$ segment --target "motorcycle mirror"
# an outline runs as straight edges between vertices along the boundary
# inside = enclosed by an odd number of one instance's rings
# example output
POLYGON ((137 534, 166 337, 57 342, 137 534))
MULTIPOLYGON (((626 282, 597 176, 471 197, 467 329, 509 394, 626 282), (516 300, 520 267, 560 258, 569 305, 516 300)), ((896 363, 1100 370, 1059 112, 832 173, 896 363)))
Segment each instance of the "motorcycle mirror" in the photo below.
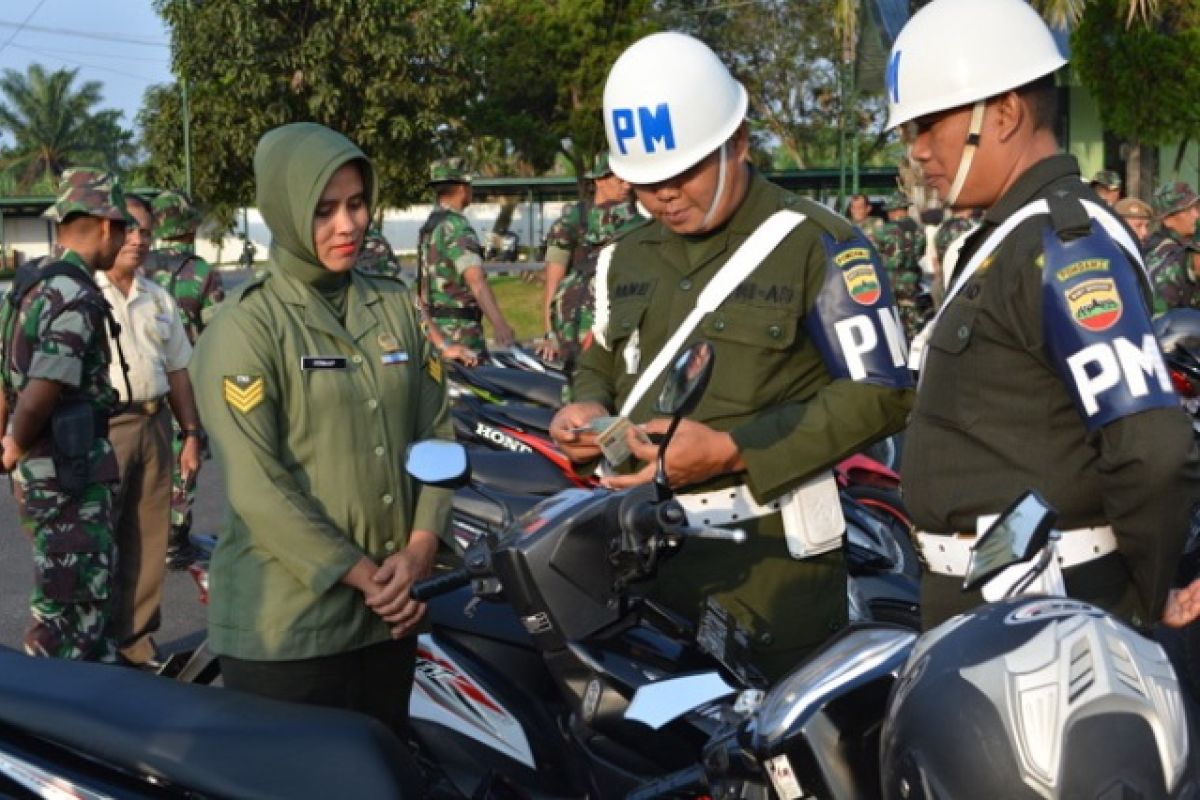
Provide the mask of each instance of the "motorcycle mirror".
POLYGON ((673 417, 670 425, 659 446, 655 479, 656 493, 659 500, 666 500, 670 495, 669 483, 665 466, 665 452, 682 418, 693 410, 703 395, 712 371, 715 354, 713 346, 708 341, 700 341, 693 344, 677 357, 667 374, 666 380, 655 405, 655 412, 673 417))
POLYGON ((412 444, 408 448, 405 464, 406 472, 426 485, 447 488, 458 488, 467 484, 470 478, 470 465, 465 447, 455 442, 429 439, 412 444))
POLYGON ((1036 491, 1030 490, 1020 496, 979 538, 973 547, 963 585, 963 591, 969 591, 978 587, 1012 564, 1029 561, 1047 545, 1050 533, 1057 519, 1057 513, 1036 491))
POLYGON ((693 344, 678 356, 667 375, 666 381, 655 404, 655 411, 664 415, 683 417, 694 409, 703 395, 712 371, 715 353, 712 344, 706 341, 701 341, 693 344))

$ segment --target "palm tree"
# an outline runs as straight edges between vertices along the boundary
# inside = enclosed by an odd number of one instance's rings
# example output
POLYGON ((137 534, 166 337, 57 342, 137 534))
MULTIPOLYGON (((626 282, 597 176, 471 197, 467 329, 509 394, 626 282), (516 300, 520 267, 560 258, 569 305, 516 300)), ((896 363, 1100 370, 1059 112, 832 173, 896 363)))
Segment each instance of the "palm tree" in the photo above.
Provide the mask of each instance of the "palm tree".
POLYGON ((78 71, 65 69, 48 72, 39 64, 32 64, 25 74, 7 68, 0 79, 0 133, 7 134, 11 141, 0 150, 0 170, 11 177, 17 188, 27 190, 36 183, 56 180, 66 168, 75 164, 93 163, 115 170, 122 160, 133 155, 132 136, 119 125, 120 112, 109 110, 95 112, 94 108, 101 100, 101 83, 89 80, 76 88, 75 81, 78 71))

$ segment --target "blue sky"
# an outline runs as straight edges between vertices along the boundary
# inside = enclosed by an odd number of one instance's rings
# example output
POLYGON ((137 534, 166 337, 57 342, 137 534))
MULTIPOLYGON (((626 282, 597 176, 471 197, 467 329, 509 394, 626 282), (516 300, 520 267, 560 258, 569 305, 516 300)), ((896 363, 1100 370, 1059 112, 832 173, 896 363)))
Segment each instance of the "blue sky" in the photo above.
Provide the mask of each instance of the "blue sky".
POLYGON ((49 69, 79 68, 78 81, 95 80, 102 84, 103 101, 97 108, 116 108, 124 113, 126 126, 132 128, 144 91, 151 85, 172 80, 169 65, 169 31, 147 0, 3 0, 0 4, 0 69, 13 69, 24 72, 31 63, 40 63, 49 69))

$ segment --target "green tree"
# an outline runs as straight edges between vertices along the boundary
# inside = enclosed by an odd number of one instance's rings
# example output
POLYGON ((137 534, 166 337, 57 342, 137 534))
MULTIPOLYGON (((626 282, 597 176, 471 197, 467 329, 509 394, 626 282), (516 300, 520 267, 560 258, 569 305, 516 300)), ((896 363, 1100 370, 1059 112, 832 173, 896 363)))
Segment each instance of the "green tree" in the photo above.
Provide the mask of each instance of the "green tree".
MULTIPOLYGON (((231 221, 236 207, 253 202, 252 157, 259 137, 270 128, 293 121, 317 121, 345 134, 373 158, 380 176, 381 199, 388 205, 406 205, 422 195, 428 160, 433 156, 451 108, 461 108, 471 87, 464 48, 465 7, 455 0, 245 0, 241 2, 198 2, 194 0, 154 0, 154 7, 172 28, 172 64, 177 79, 188 82, 194 194, 224 222, 231 221)), ((178 118, 178 100, 165 88, 151 91, 141 118, 143 137, 157 175, 183 176, 182 136, 170 133, 178 118)))
POLYGON ((1082 83, 1097 101, 1103 126, 1125 141, 1129 153, 1127 187, 1130 194, 1143 194, 1152 187, 1141 185, 1153 179, 1142 147, 1196 136, 1200 131, 1200 7, 1190 0, 1158 3, 1145 17, 1145 23, 1136 20, 1123 0, 1090 0, 1072 37, 1073 63, 1082 83))
POLYGON ((610 66, 627 46, 656 27, 649 16, 650 0, 548 0, 532 3, 527 0, 480 0, 474 11, 471 48, 478 71, 479 94, 468 109, 462 124, 470 135, 494 137, 509 143, 517 156, 537 172, 545 172, 554 164, 557 153, 566 157, 579 180, 594 155, 605 147, 602 107, 603 88, 610 66))
POLYGON ((77 70, 62 69, 48 72, 41 64, 31 64, 25 74, 7 68, 0 79, 0 132, 12 141, 0 148, 0 169, 14 191, 49 191, 63 171, 70 166, 84 164, 103 166, 114 171, 121 171, 136 154, 132 133, 120 126, 121 113, 112 109, 96 111, 94 107, 102 101, 101 83, 93 81, 76 84, 77 70))

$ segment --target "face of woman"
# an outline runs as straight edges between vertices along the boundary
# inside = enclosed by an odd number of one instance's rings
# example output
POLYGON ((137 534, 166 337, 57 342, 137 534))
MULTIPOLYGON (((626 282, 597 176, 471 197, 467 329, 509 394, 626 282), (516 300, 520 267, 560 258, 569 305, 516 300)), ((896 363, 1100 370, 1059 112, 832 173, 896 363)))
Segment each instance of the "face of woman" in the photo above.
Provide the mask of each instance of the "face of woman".
POLYGON ((321 264, 332 272, 346 272, 354 266, 369 222, 369 211, 361 171, 355 163, 347 163, 335 172, 322 193, 314 213, 313 228, 313 242, 316 255, 321 264))

